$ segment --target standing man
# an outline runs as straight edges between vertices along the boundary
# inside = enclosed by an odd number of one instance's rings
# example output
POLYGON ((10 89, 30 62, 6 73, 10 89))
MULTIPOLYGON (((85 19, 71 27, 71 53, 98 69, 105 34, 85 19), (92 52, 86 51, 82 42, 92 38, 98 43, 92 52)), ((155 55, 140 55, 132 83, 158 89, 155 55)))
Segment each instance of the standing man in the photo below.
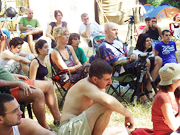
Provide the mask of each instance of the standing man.
POLYGON ((163 62, 162 66, 163 66, 167 63, 178 63, 177 59, 176 54, 175 52, 177 51, 176 44, 174 41, 170 41, 171 34, 169 30, 163 30, 162 32, 161 39, 162 37, 162 41, 161 41, 155 45, 154 50, 154 55, 156 56, 160 56, 162 58, 163 62))
POLYGON ((54 133, 46 129, 41 126, 36 122, 30 119, 21 118, 22 112, 20 109, 20 107, 17 101, 12 95, 8 94, 0 94, 0 134, 3 135, 40 135, 54 135, 54 133))
POLYGON ((94 38, 95 36, 102 35, 104 33, 100 26, 97 22, 91 22, 89 21, 89 17, 87 13, 83 13, 81 16, 81 17, 83 24, 82 23, 79 29, 79 32, 83 37, 88 38, 94 38))
POLYGON ((150 22, 149 25, 148 27, 148 25, 143 29, 142 34, 146 33, 150 34, 149 35, 153 41, 152 44, 151 42, 153 49, 155 45, 155 44, 159 42, 158 39, 160 35, 161 37, 161 29, 157 24, 157 19, 154 17, 152 17, 150 22))
POLYGON ((39 38, 43 35, 43 29, 41 28, 39 23, 37 19, 33 19, 33 11, 30 7, 28 10, 27 8, 27 17, 22 17, 20 20, 19 25, 19 29, 20 29, 22 34, 20 36, 24 41, 28 42, 28 43, 31 53, 34 53, 33 44, 33 40, 35 40, 39 38))
MULTIPOLYGON (((63 107, 60 128, 58 132, 58 135, 78 135, 76 134, 83 135, 101 135, 104 131, 109 122, 111 114, 114 111, 121 114, 125 116, 125 126, 127 126, 129 122, 131 126, 132 129, 134 125, 134 122, 130 112, 115 98, 109 94, 105 93, 105 88, 107 88, 112 82, 111 83, 112 70, 111 66, 103 60, 99 59, 98 59, 94 61, 93 61, 90 67, 89 74, 90 75, 86 78, 81 80, 71 87, 66 96, 65 102, 63 107)), ((124 126, 119 128, 118 129, 117 133, 122 133, 122 135, 128 135, 127 130, 124 126)))

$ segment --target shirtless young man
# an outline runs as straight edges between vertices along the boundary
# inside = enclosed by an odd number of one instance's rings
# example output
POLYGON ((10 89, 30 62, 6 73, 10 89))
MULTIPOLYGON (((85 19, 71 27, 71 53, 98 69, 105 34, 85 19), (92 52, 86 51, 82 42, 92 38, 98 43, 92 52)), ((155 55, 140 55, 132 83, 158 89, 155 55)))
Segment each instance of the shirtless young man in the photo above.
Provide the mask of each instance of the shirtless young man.
POLYGON ((21 119, 22 112, 19 107, 20 107, 17 101, 12 95, 8 94, 0 94, 0 134, 3 135, 40 135, 54 135, 54 133, 46 129, 41 126, 36 122, 30 119, 24 118, 21 119))
MULTIPOLYGON (((105 93, 105 88, 107 88, 112 82, 111 83, 112 70, 111 66, 103 60, 99 59, 98 59, 94 61, 93 61, 90 68, 89 73, 89 77, 86 78, 81 80, 74 85, 68 92, 66 96, 65 102, 63 107, 61 120, 60 123, 61 123, 60 128, 58 132, 58 135, 73 135, 77 134, 86 135, 101 135, 104 131, 109 122, 112 111, 114 111, 121 114, 125 116, 125 127, 129 123, 133 129, 134 124, 133 119, 130 112, 125 109, 125 108, 117 99, 112 96, 105 93)), ((127 128, 123 127, 118 128, 118 130, 116 130, 116 133, 124 135, 128 135, 127 128)))

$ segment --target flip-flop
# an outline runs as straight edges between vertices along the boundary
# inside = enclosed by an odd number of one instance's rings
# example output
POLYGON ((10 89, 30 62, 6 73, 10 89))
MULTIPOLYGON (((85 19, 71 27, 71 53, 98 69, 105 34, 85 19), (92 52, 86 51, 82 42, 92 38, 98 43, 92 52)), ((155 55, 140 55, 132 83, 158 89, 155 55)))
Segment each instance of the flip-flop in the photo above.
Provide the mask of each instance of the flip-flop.
POLYGON ((57 126, 59 126, 60 125, 60 121, 54 121, 54 125, 57 126))

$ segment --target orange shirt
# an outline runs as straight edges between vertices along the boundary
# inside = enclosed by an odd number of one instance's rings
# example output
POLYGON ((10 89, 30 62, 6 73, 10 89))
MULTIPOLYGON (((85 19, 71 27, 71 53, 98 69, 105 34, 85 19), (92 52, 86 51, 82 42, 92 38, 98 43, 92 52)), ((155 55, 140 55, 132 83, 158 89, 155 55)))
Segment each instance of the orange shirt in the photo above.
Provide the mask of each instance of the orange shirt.
POLYGON ((152 109, 152 118, 154 133, 156 135, 167 135, 169 133, 173 132, 168 125, 162 113, 161 106, 165 103, 170 103, 172 106, 174 116, 176 116, 178 114, 179 110, 179 105, 178 100, 174 100, 170 98, 169 94, 160 90, 159 91, 156 96, 153 102, 152 109))

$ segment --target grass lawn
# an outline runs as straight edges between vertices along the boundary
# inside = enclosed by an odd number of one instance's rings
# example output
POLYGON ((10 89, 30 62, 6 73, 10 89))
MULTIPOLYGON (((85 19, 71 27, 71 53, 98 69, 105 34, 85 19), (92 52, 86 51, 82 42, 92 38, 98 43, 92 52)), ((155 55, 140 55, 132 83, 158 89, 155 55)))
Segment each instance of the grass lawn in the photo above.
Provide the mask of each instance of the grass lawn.
MULTIPOLYGON (((136 104, 135 106, 129 105, 130 106, 126 106, 128 110, 132 113, 134 120, 135 124, 135 128, 143 127, 144 128, 152 128, 151 115, 151 105, 136 104)), ((121 115, 115 112, 113 112, 109 123, 108 125, 109 127, 113 126, 117 126, 121 124, 121 125, 124 124, 124 116, 121 115)), ((51 128, 55 130, 56 132, 58 131, 58 127, 55 127, 53 124, 53 118, 48 108, 46 106, 46 115, 47 121, 51 128)), ((123 25, 125 26, 119 26, 119 37, 125 41, 125 39, 127 31, 127 25, 123 25)), ((162 30, 164 29, 168 29, 169 20, 164 20, 166 21, 159 22, 162 23, 158 26, 162 26, 162 30)), ((180 61, 180 42, 177 42, 177 50, 178 50, 176 54, 179 61, 180 61)), ((85 53, 87 50, 87 46, 81 45, 84 44, 84 43, 83 40, 80 46, 81 47, 85 50, 85 53)), ((49 71, 48 77, 52 76, 51 75, 51 73, 50 66, 48 60, 48 56, 47 59, 49 71)), ((56 91, 58 99, 59 101, 61 98, 61 97, 58 91, 56 91)), ((88 54, 88 58, 92 53, 92 48, 88 54)), ((22 50, 27 50, 28 47, 26 47, 22 50)), ((135 42, 133 40, 133 46, 135 46, 135 42)), ((120 101, 121 101, 119 97, 115 97, 120 101)), ((129 93, 128 96, 131 96, 132 93, 129 93)), ((62 107, 60 107, 60 110, 62 110, 62 107)), ((34 118, 35 120, 35 115, 34 118)))

